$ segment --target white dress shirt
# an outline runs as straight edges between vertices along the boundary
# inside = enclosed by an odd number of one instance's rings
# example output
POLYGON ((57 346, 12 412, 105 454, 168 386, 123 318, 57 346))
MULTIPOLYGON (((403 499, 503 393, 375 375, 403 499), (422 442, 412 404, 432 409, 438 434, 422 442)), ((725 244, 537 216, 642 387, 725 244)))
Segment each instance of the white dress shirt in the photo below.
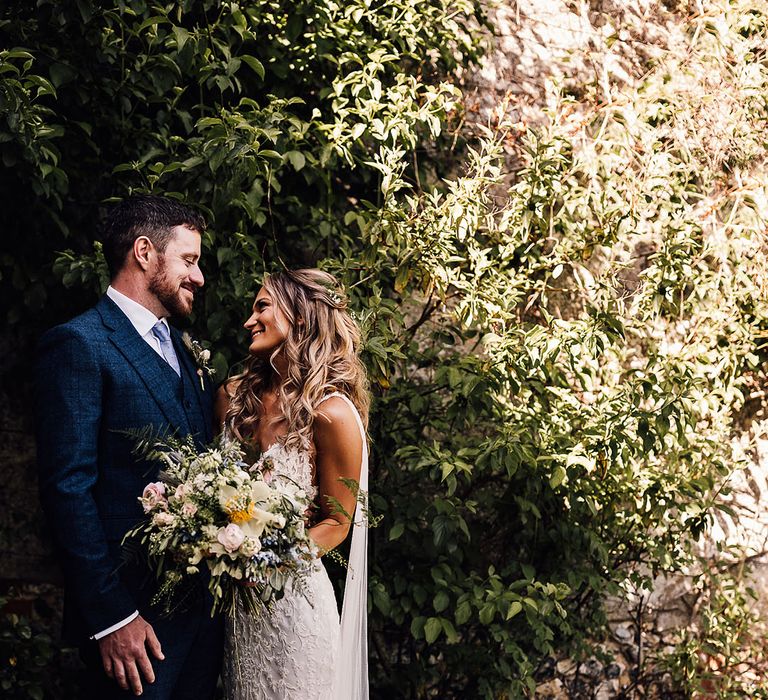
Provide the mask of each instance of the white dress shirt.
MULTIPOLYGON (((163 357, 159 341, 152 332, 154 325, 160 320, 167 326, 166 319, 158 319, 150 310, 109 286, 106 293, 109 298, 114 302, 127 317, 139 334, 153 350, 163 357)), ((95 634, 91 639, 98 640, 130 623, 140 614, 135 610, 131 615, 106 629, 95 634)))
POLYGON ((152 333, 152 329, 158 320, 161 320, 167 329, 168 324, 166 319, 159 319, 150 310, 116 290, 110 285, 106 292, 107 296, 113 301, 128 318, 131 323, 142 338, 163 358, 163 355, 158 338, 152 333))

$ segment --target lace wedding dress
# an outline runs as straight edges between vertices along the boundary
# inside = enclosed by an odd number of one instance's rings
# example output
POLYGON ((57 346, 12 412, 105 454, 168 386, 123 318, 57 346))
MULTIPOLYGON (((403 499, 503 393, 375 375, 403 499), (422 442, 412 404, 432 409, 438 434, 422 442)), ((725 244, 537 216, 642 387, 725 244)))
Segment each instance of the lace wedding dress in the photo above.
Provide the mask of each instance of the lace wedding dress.
MULTIPOLYGON (((225 697, 229 700, 363 700, 368 698, 366 632, 366 550, 367 530, 361 516, 356 513, 342 616, 340 620, 333 589, 325 569, 319 559, 307 580, 307 596, 293 590, 289 584, 283 597, 269 610, 265 610, 258 616, 251 615, 241 606, 228 621, 223 670, 225 697)), ((263 453, 257 465, 270 457, 274 466, 271 476, 284 475, 298 483, 314 501, 318 490, 312 482, 312 464, 308 451, 288 449, 277 443, 263 453)), ((352 406, 363 438, 363 461, 361 467, 360 488, 363 493, 367 491, 367 442, 362 422, 350 399, 340 394, 330 394, 324 400, 337 395, 352 406)))

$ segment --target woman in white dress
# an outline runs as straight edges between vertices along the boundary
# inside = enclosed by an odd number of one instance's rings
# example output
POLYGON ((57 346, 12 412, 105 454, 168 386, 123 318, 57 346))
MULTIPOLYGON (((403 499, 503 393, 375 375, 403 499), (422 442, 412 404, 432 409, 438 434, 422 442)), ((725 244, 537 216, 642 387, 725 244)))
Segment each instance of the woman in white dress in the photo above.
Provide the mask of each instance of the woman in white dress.
POLYGON ((367 490, 367 445, 365 433, 369 401, 365 371, 359 359, 360 332, 347 310, 346 298, 333 276, 315 269, 285 271, 267 277, 254 302, 252 314, 244 325, 252 336, 244 372, 224 384, 217 397, 217 421, 242 443, 268 478, 283 474, 299 483, 314 500, 313 512, 308 515, 309 533, 321 555, 335 549, 353 531, 341 621, 332 586, 319 557, 308 580, 307 595, 288 589, 284 597, 256 618, 241 608, 228 623, 223 676, 227 700, 365 700, 368 696, 366 632, 366 561, 367 531, 362 514, 355 514, 357 498, 348 481, 358 482, 362 494, 367 490))

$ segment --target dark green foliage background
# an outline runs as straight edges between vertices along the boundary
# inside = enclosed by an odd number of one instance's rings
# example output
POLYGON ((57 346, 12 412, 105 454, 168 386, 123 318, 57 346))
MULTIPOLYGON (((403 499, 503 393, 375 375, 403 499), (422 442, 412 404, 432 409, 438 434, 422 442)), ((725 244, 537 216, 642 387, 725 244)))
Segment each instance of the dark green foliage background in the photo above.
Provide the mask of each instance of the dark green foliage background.
MULTIPOLYGON (((383 522, 371 532, 370 624, 373 697, 400 698, 522 697, 531 691, 548 655, 579 653, 584 639, 604 633, 601 601, 628 580, 643 589, 658 571, 680 569, 691 559, 687 543, 707 526, 720 479, 730 468, 719 433, 693 435, 711 406, 737 404, 734 381, 744 369, 743 350, 752 343, 746 329, 715 387, 702 368, 723 350, 699 361, 669 358, 645 334, 643 323, 685 314, 720 293, 701 261, 696 293, 684 284, 701 238, 699 229, 662 229, 663 243, 649 275, 648 305, 627 332, 619 305, 609 291, 578 302, 573 325, 547 312, 546 290, 561 273, 572 281, 597 246, 609 247, 643 218, 626 207, 632 196, 614 171, 581 167, 567 141, 552 134, 528 135, 520 149, 522 168, 501 217, 494 218, 490 191, 502 178, 493 139, 471 150, 452 129, 458 95, 450 83, 457 68, 477 62, 484 15, 479 2, 434 0, 262 2, 96 3, 11 2, 0 9, 0 214, 3 234, 0 285, 8 336, 18 349, 6 367, 6 392, 23 395, 35 338, 44 329, 91 305, 107 283, 92 233, 108 202, 132 192, 157 192, 179 197, 204 209, 209 222, 201 265, 208 280, 190 323, 193 333, 211 347, 221 377, 243 357, 243 323, 264 270, 318 263, 344 280, 366 337, 364 356, 373 383, 371 506, 383 522), (643 344, 643 365, 628 370, 623 351, 632 342, 643 344), (591 404, 582 395, 601 383, 612 390, 591 404), (467 180, 442 181, 459 170, 467 180)), ((683 167, 669 173, 664 197, 644 199, 675 218, 687 205, 691 179, 683 167)))

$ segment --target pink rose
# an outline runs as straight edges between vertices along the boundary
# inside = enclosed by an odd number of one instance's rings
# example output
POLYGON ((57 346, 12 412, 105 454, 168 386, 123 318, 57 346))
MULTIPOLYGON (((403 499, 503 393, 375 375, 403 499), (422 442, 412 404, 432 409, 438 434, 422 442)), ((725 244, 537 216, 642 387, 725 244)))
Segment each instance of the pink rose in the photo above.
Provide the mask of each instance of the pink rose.
POLYGON ((164 508, 167 504, 165 496, 166 491, 165 486, 162 482, 151 482, 144 489, 141 499, 145 514, 159 506, 164 508))
POLYGON ((219 529, 217 535, 217 540, 228 552, 232 552, 239 548, 245 538, 245 536, 242 530, 238 525, 232 523, 224 527, 219 529))
POLYGON ((160 511, 153 516, 153 523, 154 525, 163 527, 172 525, 176 519, 172 514, 165 511, 160 511))
POLYGON ((197 511, 197 506, 193 503, 187 502, 182 505, 181 511, 184 516, 190 517, 194 516, 197 511))

